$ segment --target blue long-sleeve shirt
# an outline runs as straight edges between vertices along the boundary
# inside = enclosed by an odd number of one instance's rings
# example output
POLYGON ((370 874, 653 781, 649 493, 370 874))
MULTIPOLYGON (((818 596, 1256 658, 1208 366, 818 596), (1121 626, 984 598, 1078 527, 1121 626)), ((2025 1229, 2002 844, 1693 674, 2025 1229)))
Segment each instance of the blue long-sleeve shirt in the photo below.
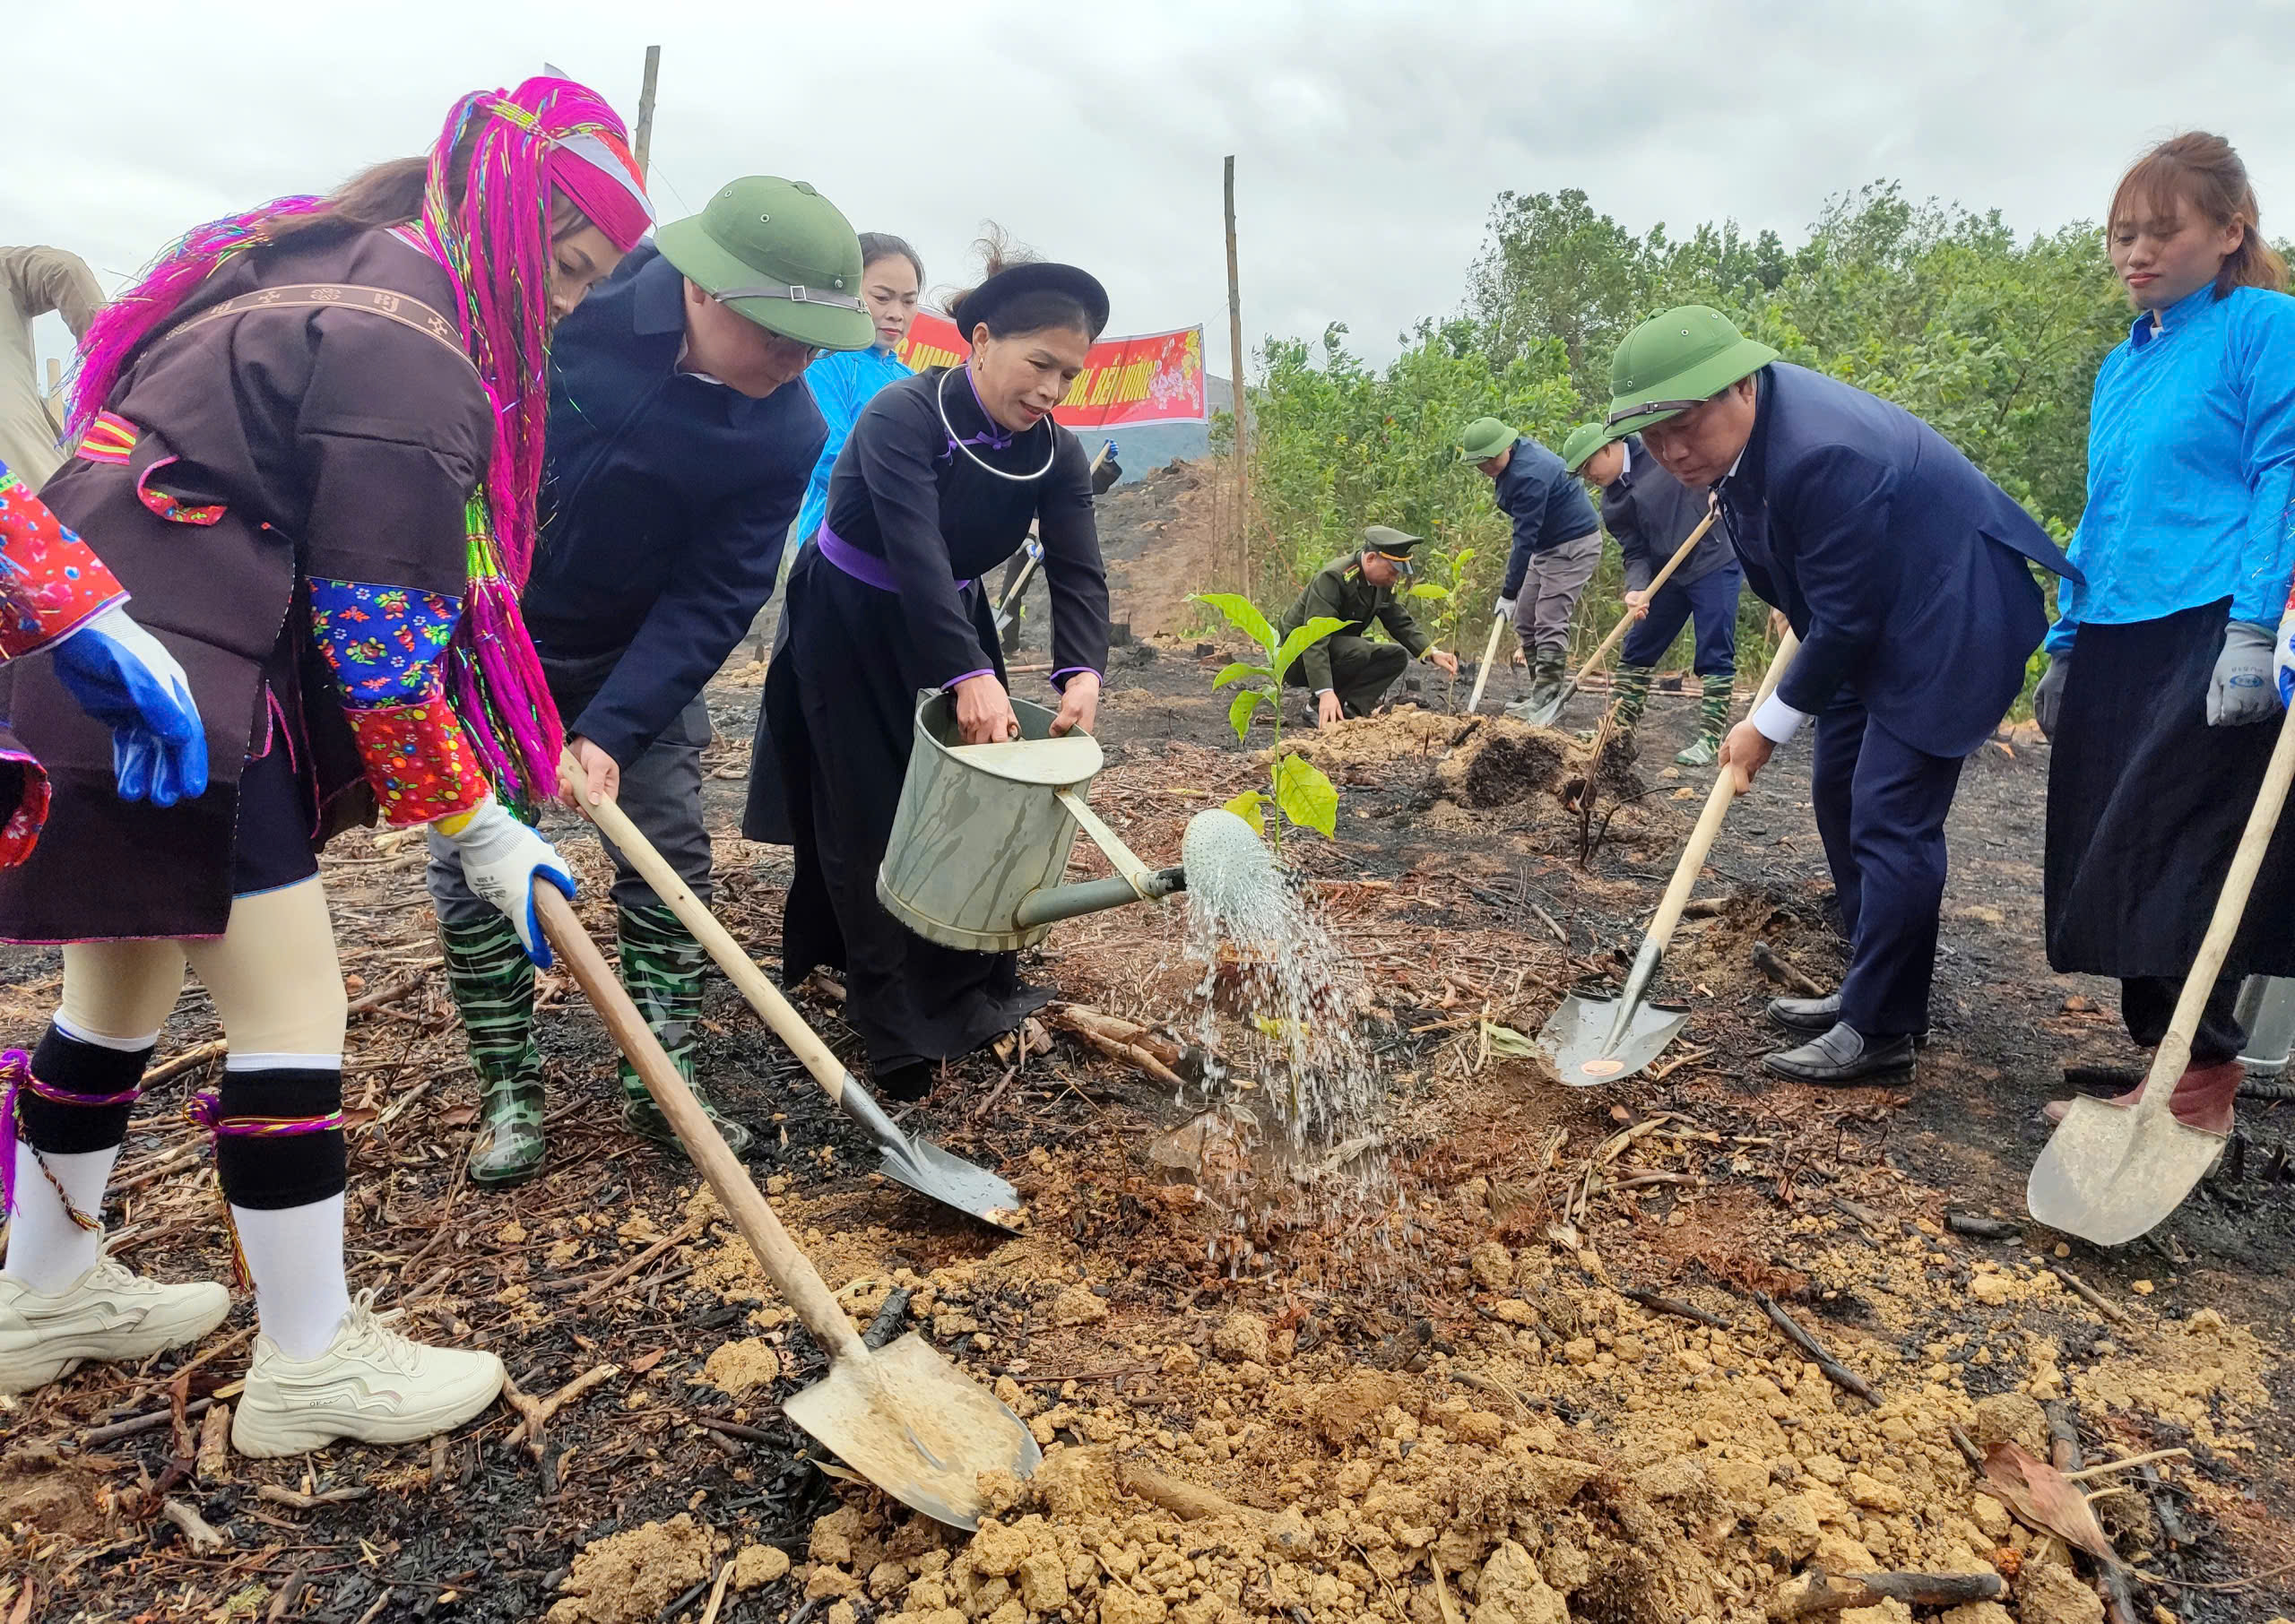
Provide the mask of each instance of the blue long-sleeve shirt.
POLYGON ((1521 590, 1532 557, 1562 544, 1599 531, 1595 511, 1581 482, 1567 471, 1557 454, 1526 436, 1516 440, 1509 462, 1494 480, 1494 498, 1511 521, 1512 540, 1501 595, 1511 600, 1521 590))
POLYGON ((2100 368, 2091 402, 2086 507, 2067 552, 2087 580, 2059 586, 2059 615, 2046 641, 2051 655, 2069 649, 2080 623, 2138 623, 2230 597, 2231 618, 2275 626, 2287 602, 2295 549, 2295 297, 2243 287, 2218 300, 2211 284, 2152 317, 2147 312, 2100 368))
POLYGON ((865 350, 827 354, 808 367, 804 378, 828 428, 827 440, 814 467, 798 518, 794 540, 801 545, 810 539, 825 516, 830 477, 837 457, 861 411, 881 388, 913 373, 892 352, 872 347, 865 350))

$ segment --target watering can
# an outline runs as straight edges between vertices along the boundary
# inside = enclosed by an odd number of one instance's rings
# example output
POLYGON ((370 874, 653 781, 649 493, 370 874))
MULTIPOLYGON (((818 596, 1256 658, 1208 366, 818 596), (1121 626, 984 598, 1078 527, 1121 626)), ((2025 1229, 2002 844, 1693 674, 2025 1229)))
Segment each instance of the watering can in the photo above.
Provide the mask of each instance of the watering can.
MULTIPOLYGON (((1052 738, 1053 711, 1016 698, 1009 701, 1022 730, 1017 740, 977 745, 959 744, 952 695, 936 689, 922 695, 915 712, 913 751, 877 885, 879 901, 904 925, 926 939, 952 948, 996 953, 1017 951, 1042 942, 1054 922, 1135 902, 1163 899, 1187 887, 1184 868, 1150 870, 1086 804, 1085 791, 1105 761, 1098 741, 1082 731, 1052 738), (1104 852, 1118 872, 1112 877, 1061 884, 1078 829, 1104 852)), ((1237 817, 1234 824, 1257 848, 1257 836, 1237 817)))

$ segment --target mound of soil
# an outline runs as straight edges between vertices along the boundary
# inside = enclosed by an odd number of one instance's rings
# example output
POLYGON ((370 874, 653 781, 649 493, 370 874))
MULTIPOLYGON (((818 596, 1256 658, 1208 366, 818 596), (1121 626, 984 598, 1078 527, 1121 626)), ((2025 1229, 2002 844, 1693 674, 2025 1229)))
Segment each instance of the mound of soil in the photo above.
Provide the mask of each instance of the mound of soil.
MULTIPOLYGON (((1377 716, 1347 721, 1329 729, 1286 734, 1282 748, 1312 762, 1337 783, 1380 782, 1422 763, 1426 775, 1421 799, 1427 807, 1444 802, 1473 810, 1525 807, 1564 812, 1563 799, 1583 778, 1585 749, 1570 734, 1500 716, 1462 717, 1403 704, 1377 716)), ((1642 784, 1628 773, 1615 782, 1628 794, 1641 794, 1642 784)), ((1613 774, 1606 772, 1605 789, 1613 787, 1613 774)))

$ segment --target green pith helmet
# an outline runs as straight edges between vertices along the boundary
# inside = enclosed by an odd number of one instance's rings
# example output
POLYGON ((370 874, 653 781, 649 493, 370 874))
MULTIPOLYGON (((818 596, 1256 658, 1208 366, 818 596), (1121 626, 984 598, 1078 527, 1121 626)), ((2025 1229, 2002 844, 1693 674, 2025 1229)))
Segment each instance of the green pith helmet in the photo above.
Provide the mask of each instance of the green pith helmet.
POLYGON ((655 235, 663 256, 696 285, 771 333, 826 350, 853 351, 867 349, 876 341, 875 324, 859 296, 863 266, 857 236, 844 215, 809 184, 769 177, 747 177, 726 184, 698 215, 663 225, 655 235))
POLYGON ((1575 475, 1593 454, 1615 437, 1604 423, 1588 422, 1573 428, 1563 442, 1560 455, 1567 471, 1575 475))
POLYGON ((1606 430, 1613 439, 1640 431, 1700 403, 1778 358, 1777 350, 1745 337, 1727 317, 1709 307, 1692 305, 1674 307, 1641 324, 1624 340, 1613 358, 1611 375, 1613 397, 1606 419, 1606 430))
POLYGON ((1459 461, 1480 463, 1511 448, 1518 436, 1515 429, 1495 418, 1483 417, 1468 423, 1459 435, 1459 461))

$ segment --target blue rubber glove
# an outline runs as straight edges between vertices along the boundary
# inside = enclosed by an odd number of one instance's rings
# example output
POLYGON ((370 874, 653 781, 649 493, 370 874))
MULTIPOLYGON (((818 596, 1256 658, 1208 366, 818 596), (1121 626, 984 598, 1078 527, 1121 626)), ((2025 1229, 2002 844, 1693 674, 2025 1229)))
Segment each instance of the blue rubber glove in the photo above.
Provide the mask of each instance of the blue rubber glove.
POLYGON ((550 883, 570 901, 576 894, 576 883, 552 845, 489 798, 469 814, 440 820, 434 827, 457 848, 466 881, 473 892, 498 909, 512 923, 531 961, 542 969, 553 963, 550 946, 539 921, 533 902, 535 885, 550 883))
POLYGON ((168 807, 202 795, 208 785, 208 759, 204 730, 181 665, 151 634, 130 618, 123 608, 113 604, 52 647, 58 678, 88 715, 112 729, 117 790, 121 799, 168 807))

